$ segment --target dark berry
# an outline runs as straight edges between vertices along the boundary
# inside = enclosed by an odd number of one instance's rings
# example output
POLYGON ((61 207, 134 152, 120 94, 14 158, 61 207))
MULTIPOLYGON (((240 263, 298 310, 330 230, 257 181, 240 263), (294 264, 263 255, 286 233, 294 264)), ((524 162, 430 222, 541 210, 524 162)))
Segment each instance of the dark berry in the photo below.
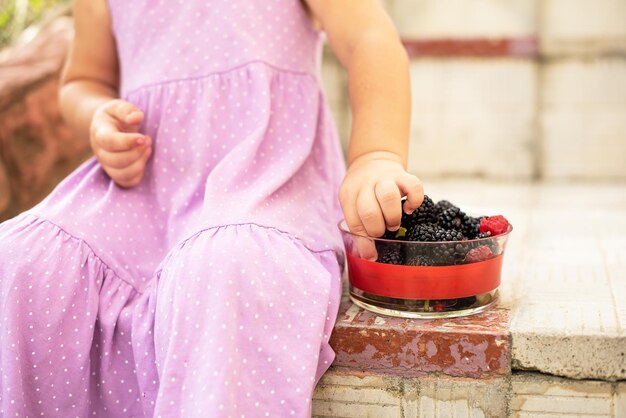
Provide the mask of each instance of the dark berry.
POLYGON ((403 264, 402 263, 402 259, 400 250, 399 249, 396 251, 391 251, 391 250, 383 252, 378 254, 378 259, 376 260, 380 263, 399 265, 403 264))
POLYGON ((466 239, 461 231, 453 229, 445 229, 440 227, 436 229, 435 237, 434 241, 461 241, 466 239))
POLYGON ((483 217, 474 217, 468 216, 468 218, 462 226, 463 232, 465 236, 469 239, 475 239, 479 236, 480 232, 480 222, 483 217))
POLYGON ((408 251, 405 255, 405 264, 412 266, 431 266, 435 265, 435 263, 431 256, 415 251, 408 251))
POLYGON ((470 222, 469 216, 462 211, 458 208, 449 208, 444 210, 438 215, 437 220, 437 224, 442 227, 446 229, 452 229, 463 230, 465 225, 470 222))
POLYGON ((402 248, 400 243, 381 241, 375 241, 376 249, 378 253, 377 261, 380 263, 390 264, 394 264, 398 265, 403 264, 402 248))
POLYGON ((426 223, 424 224, 418 224, 414 225, 411 229, 407 230, 406 239, 410 241, 414 241, 431 242, 436 240, 435 237, 438 227, 431 223, 426 223))
POLYGON ((416 225, 426 223, 433 223, 436 219, 436 212, 434 203, 426 194, 422 203, 420 207, 418 208, 410 215, 403 212, 402 216, 401 225, 409 230, 415 227, 416 225))
POLYGON ((435 205, 438 213, 440 213, 448 209, 453 209, 457 210, 459 209, 457 206, 446 200, 441 200, 435 205))

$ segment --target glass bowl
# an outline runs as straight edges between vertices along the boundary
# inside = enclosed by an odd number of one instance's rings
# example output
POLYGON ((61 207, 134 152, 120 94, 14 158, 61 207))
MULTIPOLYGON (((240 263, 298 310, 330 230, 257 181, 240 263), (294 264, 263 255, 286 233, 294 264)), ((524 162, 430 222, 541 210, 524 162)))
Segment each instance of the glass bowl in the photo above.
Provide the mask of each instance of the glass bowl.
POLYGON ((350 233, 344 220, 338 225, 341 232, 347 257, 350 299, 357 305, 378 314, 400 317, 417 318, 433 318, 465 316, 481 312, 497 303, 504 252, 512 227, 505 233, 496 236, 464 241, 428 242, 393 240, 356 235, 350 233))

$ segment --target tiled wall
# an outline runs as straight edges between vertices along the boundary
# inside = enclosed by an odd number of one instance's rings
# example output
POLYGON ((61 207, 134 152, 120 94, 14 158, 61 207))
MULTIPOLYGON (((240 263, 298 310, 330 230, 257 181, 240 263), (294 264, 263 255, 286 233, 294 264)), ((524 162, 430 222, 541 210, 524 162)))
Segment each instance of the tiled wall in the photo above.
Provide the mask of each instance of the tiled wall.
MULTIPOLYGON (((410 159, 410 169, 422 177, 457 176, 478 176, 496 179, 557 179, 626 180, 626 0, 499 0, 385 0, 384 4, 395 22, 412 56, 411 70, 413 105, 410 159)), ((328 95, 345 147, 350 125, 345 73, 327 51, 324 67, 324 78, 328 95)))

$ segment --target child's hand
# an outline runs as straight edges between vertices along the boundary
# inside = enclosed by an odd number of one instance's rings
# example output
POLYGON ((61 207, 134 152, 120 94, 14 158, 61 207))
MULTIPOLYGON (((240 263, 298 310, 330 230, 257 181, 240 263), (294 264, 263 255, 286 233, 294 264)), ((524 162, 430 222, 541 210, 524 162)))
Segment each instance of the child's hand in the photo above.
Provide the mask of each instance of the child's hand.
MULTIPOLYGON (((374 237, 381 237, 387 228, 392 231, 399 229, 403 210, 407 213, 411 213, 421 205, 424 196, 422 183, 417 177, 406 172, 399 157, 394 154, 386 152, 372 152, 359 157, 353 161, 348 170, 339 193, 339 198, 348 227, 353 234, 374 237), (401 202, 402 196, 408 196, 403 208, 401 202)), ((361 240, 357 245, 360 256, 369 259, 375 259, 376 251, 370 240, 361 240)))
POLYGON ((146 163, 152 151, 151 140, 148 136, 138 133, 139 125, 143 119, 143 113, 132 104, 119 99, 115 99, 107 102, 99 107, 95 112, 91 122, 90 131, 90 141, 93 152, 103 168, 113 181, 121 187, 128 188, 137 185, 142 179, 146 163))

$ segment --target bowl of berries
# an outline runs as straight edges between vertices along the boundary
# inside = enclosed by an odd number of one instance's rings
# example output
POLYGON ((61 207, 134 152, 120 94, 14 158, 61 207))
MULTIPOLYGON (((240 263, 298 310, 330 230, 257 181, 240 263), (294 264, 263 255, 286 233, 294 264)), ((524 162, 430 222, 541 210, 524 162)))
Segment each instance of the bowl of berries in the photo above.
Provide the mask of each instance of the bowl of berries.
POLYGON ((435 203, 426 195, 422 205, 410 215, 403 213, 400 228, 396 231, 388 231, 380 238, 357 235, 350 232, 344 220, 339 223, 347 257, 350 299, 357 305, 378 314, 401 317, 418 318, 459 317, 481 312, 495 305, 498 299, 502 262, 508 238, 513 228, 502 215, 488 216, 472 216, 465 213, 460 208, 445 200, 435 203))

